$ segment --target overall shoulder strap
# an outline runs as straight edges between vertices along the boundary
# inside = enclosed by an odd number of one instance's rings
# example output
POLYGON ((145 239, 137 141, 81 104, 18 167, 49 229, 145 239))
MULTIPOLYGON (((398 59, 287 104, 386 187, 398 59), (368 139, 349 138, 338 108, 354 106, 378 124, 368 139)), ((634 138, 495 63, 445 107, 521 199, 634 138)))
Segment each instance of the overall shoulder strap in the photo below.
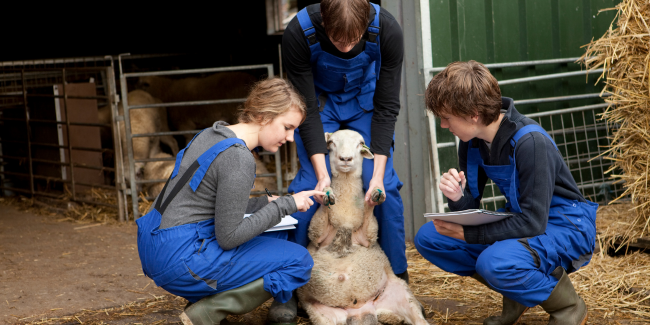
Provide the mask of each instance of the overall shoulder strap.
POLYGON ((162 202, 169 180, 167 182, 159 195, 159 199, 155 207, 162 216, 167 207, 187 182, 194 175, 190 184, 194 192, 205 175, 205 173, 214 159, 222 152, 233 145, 238 143, 245 146, 245 142, 238 138, 227 138, 214 145, 199 157, 184 173, 171 191, 166 199, 162 202))
POLYGON ((380 10, 380 6, 376 4, 372 3, 370 3, 373 7, 375 10, 375 16, 373 22, 369 25, 368 30, 368 42, 377 43, 378 45, 379 41, 380 25, 379 18, 380 10))
POLYGON ((297 15, 300 25, 307 40, 308 46, 311 46, 319 42, 316 37, 315 29, 307 11, 307 7, 306 7, 299 11, 297 15))
MULTIPOLYGON (((548 138, 553 144, 555 146, 556 150, 558 150, 557 146, 554 141, 546 131, 540 126, 536 124, 531 124, 523 127, 517 131, 510 141, 511 145, 515 148, 520 138, 526 134, 530 133, 531 132, 538 132, 542 134, 548 138)), ((514 156, 514 152, 513 150, 513 154, 514 156)))

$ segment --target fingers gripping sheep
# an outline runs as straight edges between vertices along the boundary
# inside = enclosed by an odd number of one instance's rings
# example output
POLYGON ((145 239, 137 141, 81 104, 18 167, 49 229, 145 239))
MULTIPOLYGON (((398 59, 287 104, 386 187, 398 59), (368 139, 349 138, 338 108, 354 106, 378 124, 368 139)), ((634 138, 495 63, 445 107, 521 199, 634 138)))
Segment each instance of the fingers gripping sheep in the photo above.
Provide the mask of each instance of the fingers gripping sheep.
MULTIPOLYGON (((399 324, 403 323, 420 325, 428 323, 422 314, 420 305, 406 283, 394 275, 390 263, 377 242, 378 225, 371 206, 365 205, 362 177, 362 158, 374 159, 360 134, 350 130, 341 130, 331 134, 324 134, 328 145, 332 177, 331 188, 324 189, 327 194, 325 202, 313 216, 309 229, 310 244, 308 248, 314 260, 311 281, 297 291, 300 302, 309 315, 312 324, 399 324)), ((381 202, 384 194, 376 190, 374 194, 377 201, 381 202)))

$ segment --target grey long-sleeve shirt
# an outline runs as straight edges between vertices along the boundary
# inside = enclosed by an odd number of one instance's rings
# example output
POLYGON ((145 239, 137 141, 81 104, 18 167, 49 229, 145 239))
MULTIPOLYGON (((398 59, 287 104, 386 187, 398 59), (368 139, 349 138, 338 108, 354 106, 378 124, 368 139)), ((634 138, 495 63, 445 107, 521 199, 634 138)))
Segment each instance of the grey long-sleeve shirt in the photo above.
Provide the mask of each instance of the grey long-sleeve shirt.
MULTIPOLYGON (((215 218, 215 236, 221 248, 230 250, 244 243, 280 222, 283 216, 297 212, 294 199, 290 196, 285 196, 269 203, 267 197, 249 198, 255 175, 255 163, 253 155, 246 146, 235 144, 218 155, 209 167, 203 180, 194 193, 190 187, 188 182, 171 202, 162 216, 160 229, 207 220, 211 218, 215 218), (254 213, 248 218, 243 218, 245 213, 254 213)), ((236 138, 235 132, 215 122, 212 129, 207 129, 194 139, 190 147, 185 151, 178 174, 169 184, 165 194, 165 198, 191 164, 203 153, 215 144, 227 138, 236 138)))

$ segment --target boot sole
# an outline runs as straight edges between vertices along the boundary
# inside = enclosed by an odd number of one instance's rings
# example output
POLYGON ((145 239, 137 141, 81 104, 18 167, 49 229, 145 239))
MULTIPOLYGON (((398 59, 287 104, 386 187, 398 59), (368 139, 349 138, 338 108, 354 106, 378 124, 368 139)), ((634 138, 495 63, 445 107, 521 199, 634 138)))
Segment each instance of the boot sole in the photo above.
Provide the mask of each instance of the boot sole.
POLYGON ((184 325, 193 325, 192 321, 189 318, 184 311, 179 317, 181 321, 184 325))
POLYGON ((587 316, 586 314, 583 320, 580 324, 581 325, 586 325, 587 323, 587 316))

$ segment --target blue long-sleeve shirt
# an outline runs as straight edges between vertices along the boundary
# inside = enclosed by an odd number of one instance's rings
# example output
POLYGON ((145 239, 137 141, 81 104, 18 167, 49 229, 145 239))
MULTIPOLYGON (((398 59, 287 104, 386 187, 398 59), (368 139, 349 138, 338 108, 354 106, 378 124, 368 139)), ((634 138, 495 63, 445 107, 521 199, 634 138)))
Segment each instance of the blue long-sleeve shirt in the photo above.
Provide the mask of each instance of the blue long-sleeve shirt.
MULTIPOLYGON (((519 140, 515 157, 520 184, 519 189, 520 194, 519 203, 522 212, 497 222, 476 226, 464 226, 464 234, 466 242, 472 244, 489 244, 506 239, 532 237, 543 234, 546 229, 552 196, 556 195, 573 200, 585 201, 569 169, 550 139, 536 131, 525 135, 519 140)), ((484 141, 476 138, 459 144, 459 161, 461 170, 467 175, 467 154, 469 145, 477 146, 485 165, 508 165, 512 148, 510 140, 518 130, 526 125, 539 123, 523 116, 515 109, 512 98, 502 97, 502 109, 506 110, 503 121, 489 149, 484 141)), ((456 202, 449 200, 449 208, 453 211, 480 208, 480 203, 488 178, 483 168, 478 168, 478 182, 479 196, 474 199, 467 185, 463 197, 456 202)))

